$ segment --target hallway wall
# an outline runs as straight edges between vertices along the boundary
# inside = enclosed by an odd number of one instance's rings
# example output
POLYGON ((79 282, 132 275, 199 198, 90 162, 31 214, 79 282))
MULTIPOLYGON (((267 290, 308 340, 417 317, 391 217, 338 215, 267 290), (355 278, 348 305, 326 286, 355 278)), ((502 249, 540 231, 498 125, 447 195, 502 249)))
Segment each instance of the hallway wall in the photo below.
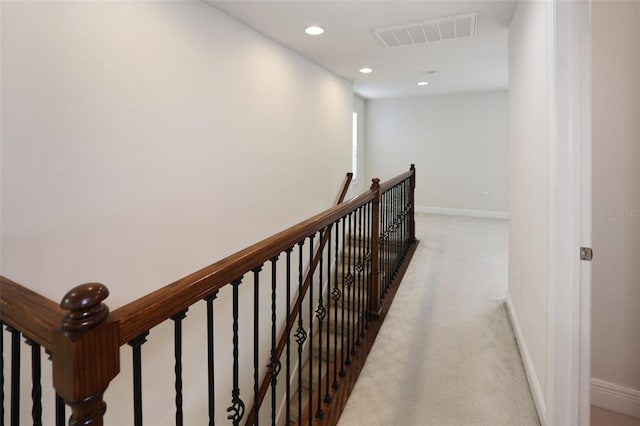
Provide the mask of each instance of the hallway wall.
POLYGON ((592 404, 640 417, 640 263, 637 258, 640 251, 640 118, 640 3, 632 1, 599 2, 592 3, 592 82, 593 104, 592 110, 593 158, 593 246, 594 250, 592 292, 592 381, 592 404))
MULTIPOLYGON (((253 31, 203 2, 2 2, 1 207, 1 273, 57 301, 72 287, 91 280, 107 284, 111 294, 106 301, 111 310, 331 206, 350 164, 353 97, 350 84, 253 31)), ((156 425, 173 424, 173 353, 171 323, 153 330, 144 350, 146 390, 145 422, 156 425)), ((190 357, 184 364, 186 424, 202 424, 206 415, 206 381, 201 371, 207 360, 198 328, 185 330, 184 340, 190 357)), ((130 350, 122 348, 122 374, 108 390, 107 424, 131 424, 130 350)), ((230 357, 229 296, 221 293, 216 305, 219 322, 220 366, 230 357)), ((205 327, 203 308, 192 308, 187 322, 205 327)), ((217 371, 220 390, 230 375, 228 368, 217 371)), ((47 391, 44 410, 51 419, 51 392, 47 391)), ((220 391, 220 404, 228 404, 229 393, 220 391)), ((248 374, 242 377, 241 389, 250 389, 248 374)), ((48 389, 49 369, 44 367, 44 389, 48 389)), ((24 418, 30 418, 28 404, 23 404, 24 418)), ((243 303, 241 316, 252 307, 243 303)), ((227 418, 222 409, 218 421, 227 418)))
POLYGON ((547 349, 547 292, 549 268, 549 122, 550 118, 548 69, 549 63, 548 33, 550 26, 547 2, 520 2, 515 11, 509 31, 509 70, 510 74, 509 105, 509 294, 508 305, 532 391, 542 423, 546 425, 547 349))
POLYGON ((505 217, 508 205, 507 151, 508 111, 506 91, 483 92, 403 98, 367 100, 366 112, 367 118, 366 175, 386 179, 406 170, 410 163, 415 162, 417 171, 416 204, 419 208, 451 209, 501 213, 505 217))

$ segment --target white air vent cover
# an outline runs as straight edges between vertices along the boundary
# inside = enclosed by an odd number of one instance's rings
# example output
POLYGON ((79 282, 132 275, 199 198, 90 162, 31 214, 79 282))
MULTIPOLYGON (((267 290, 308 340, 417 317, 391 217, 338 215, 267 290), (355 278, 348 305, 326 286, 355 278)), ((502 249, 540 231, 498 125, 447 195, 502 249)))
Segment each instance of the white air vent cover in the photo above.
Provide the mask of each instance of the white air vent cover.
POLYGON ((478 13, 469 13, 465 14, 432 19, 425 21, 387 27, 373 30, 374 34, 380 39, 385 46, 390 48, 394 47, 430 43, 445 40, 475 37, 476 33, 477 19, 478 13))

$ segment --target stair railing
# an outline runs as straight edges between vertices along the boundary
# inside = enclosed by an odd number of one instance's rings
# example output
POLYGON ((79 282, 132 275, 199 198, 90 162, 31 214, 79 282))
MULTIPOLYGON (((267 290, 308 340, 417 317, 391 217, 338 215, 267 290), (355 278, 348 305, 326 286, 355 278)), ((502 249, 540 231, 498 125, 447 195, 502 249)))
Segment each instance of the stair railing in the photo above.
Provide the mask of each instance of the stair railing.
MULTIPOLYGON (((231 352, 230 404, 224 416, 235 426, 245 420, 245 406, 259 400, 259 378, 266 369, 271 377, 270 385, 275 389, 279 371, 286 368, 285 422, 334 424, 345 404, 416 245, 415 235, 413 193, 415 186, 415 170, 412 164, 410 171, 381 184, 375 178, 370 190, 360 195, 111 312, 103 302, 109 295, 106 286, 96 283, 85 284, 68 291, 60 305, 3 277, 0 281, 0 319, 11 335, 11 425, 20 425, 20 337, 24 336, 32 348, 32 424, 42 424, 40 347, 51 355, 56 402, 55 424, 64 425, 64 403, 71 407, 70 425, 102 425, 106 407, 103 394, 120 369, 120 347, 126 344, 132 347, 134 405, 133 424, 142 425, 142 406, 141 353, 150 330, 169 319, 174 325, 175 424, 183 425, 182 331, 190 306, 205 302, 207 310, 207 335, 208 407, 209 425, 216 421, 216 400, 214 333, 214 302, 220 294, 230 301, 232 314, 231 352), (271 348, 264 352, 266 339, 260 333, 260 308, 268 305, 259 301, 260 291, 271 283, 271 348), (239 331, 250 328, 251 318, 253 323, 253 367, 239 366, 239 331), (319 353, 317 377, 321 384, 314 389, 313 381, 316 371, 310 367, 308 398, 303 402, 302 375, 302 355, 319 353), (290 303, 296 292, 301 295, 306 269, 309 273, 308 308, 301 305, 296 317, 292 316, 290 303), (278 324, 283 324, 287 335, 285 364, 276 356, 275 333, 278 324), (240 316, 241 286, 244 300, 252 286, 254 315, 240 316), (277 289, 285 287, 286 318, 276 319, 277 289), (298 360, 290 364, 291 335, 295 338, 298 360), (314 262, 316 245, 326 237, 327 250, 319 250, 318 264, 314 262), (249 382, 248 371, 253 372, 253 393, 239 390, 249 382), (297 391, 297 412, 294 419, 290 404, 297 391), (318 349, 314 350, 314 326, 319 327, 318 349), (297 371, 297 386, 293 381, 293 370, 297 371)), ((4 419, 4 341, 2 337, 2 401, 0 418, 4 419)), ((271 422, 276 423, 276 414, 272 400, 271 422)), ((260 416, 255 415, 251 424, 258 424, 260 416)))
MULTIPOLYGON (((329 239, 329 233, 324 233, 319 246, 315 252, 311 266, 304 279, 303 285, 300 294, 298 294, 291 310, 289 322, 281 333, 275 350, 269 363, 273 363, 281 358, 289 337, 287 333, 293 328, 294 322, 300 311, 303 302, 307 294, 312 277, 311 272, 316 270, 320 261, 321 255, 329 239)), ((266 372, 259 388, 257 402, 258 411, 264 399, 273 380, 272 370, 276 367, 274 363, 266 372)), ((335 205, 341 204, 344 200, 348 192, 353 176, 353 172, 347 173, 345 181, 338 195, 335 205)), ((246 424, 253 424, 256 413, 256 405, 255 401, 248 413, 246 424)), ((331 227, 328 227, 327 232, 331 232, 331 227)), ((273 406, 272 411, 276 412, 273 406)))

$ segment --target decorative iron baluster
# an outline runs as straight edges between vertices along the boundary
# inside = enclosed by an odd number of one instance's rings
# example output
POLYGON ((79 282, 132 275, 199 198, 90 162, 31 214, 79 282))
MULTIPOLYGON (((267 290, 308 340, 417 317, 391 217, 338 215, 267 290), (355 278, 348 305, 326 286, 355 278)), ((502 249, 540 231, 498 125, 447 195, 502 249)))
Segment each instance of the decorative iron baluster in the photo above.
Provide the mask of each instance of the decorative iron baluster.
POLYGON ((345 332, 345 306, 346 302, 345 297, 346 296, 345 289, 345 285, 346 278, 345 274, 346 258, 346 242, 347 238, 346 231, 346 221, 347 217, 346 216, 342 218, 342 260, 341 265, 342 277, 342 286, 341 297, 342 299, 340 304, 341 314, 341 340, 343 344, 340 351, 341 357, 341 366, 339 374, 342 378, 346 375, 345 366, 345 350, 344 346, 345 338, 344 340, 345 332))
POLYGON ((381 193, 380 214, 380 228, 379 226, 380 234, 379 238, 380 244, 379 243, 380 259, 380 291, 381 289, 380 298, 384 299, 386 291, 386 257, 387 253, 386 246, 386 231, 387 225, 386 221, 387 213, 387 196, 386 192, 381 193))
POLYGON ((362 287, 364 287, 364 278, 363 274, 364 270, 364 255, 362 252, 362 246, 364 242, 362 239, 362 214, 363 208, 358 206, 358 262, 355 267, 358 271, 358 321, 356 325, 356 333, 358 337, 355 344, 359 347, 361 343, 360 338, 364 336, 362 327, 364 326, 364 321, 362 317, 362 312, 364 312, 362 305, 364 298, 362 295, 362 287))
POLYGON ((395 235, 396 211, 396 198, 395 196, 396 188, 395 186, 390 189, 391 209, 390 235, 390 253, 389 284, 389 288, 393 278, 393 274, 395 267, 395 257, 394 255, 396 247, 395 235))
MULTIPOLYGON (((319 258, 319 282, 318 301, 318 305, 315 313, 319 324, 319 345, 318 376, 317 409, 315 415, 317 419, 322 419, 324 415, 321 405, 322 397, 322 369, 323 347, 323 322, 326 315, 326 310, 323 301, 323 254, 321 251, 319 258)), ((319 237, 319 241, 323 242, 324 230, 320 230, 319 237)))
MULTIPOLYGON (((298 315, 298 326, 295 335, 297 345, 298 357, 298 372, 297 376, 298 386, 298 420, 302 419, 302 357, 303 345, 306 340, 307 336, 303 326, 302 309, 302 300, 300 300, 300 307, 298 315)), ((302 295, 303 275, 303 248, 304 241, 300 241, 298 244, 299 269, 298 267, 298 295, 302 295)))
POLYGON ((42 398, 41 375, 41 347, 34 341, 28 338, 25 338, 25 343, 31 347, 31 358, 32 380, 32 420, 34 426, 42 426, 42 398))
POLYGON ((346 346, 347 354, 345 362, 346 366, 350 366, 352 362, 351 357, 352 353, 352 328, 355 322, 355 318, 352 319, 352 304, 353 300, 352 289, 354 282, 354 276, 351 269, 354 262, 354 252, 353 248, 354 242, 353 238, 354 234, 352 223, 354 219, 353 213, 349 213, 348 218, 348 267, 346 280, 347 290, 347 331, 346 346))
POLYGON ((365 238, 367 242, 366 246, 365 261, 365 275, 366 279, 365 286, 365 302, 364 306, 365 312, 364 316, 365 320, 365 329, 368 329, 370 320, 369 309, 372 290, 372 237, 372 204, 370 201, 366 206, 366 212, 365 219, 366 217, 365 238))
POLYGON ((315 271, 313 266, 314 248, 314 242, 315 234, 312 234, 309 238, 309 338, 310 336, 309 345, 309 371, 308 375, 309 383, 309 393, 308 397, 309 405, 308 425, 311 426, 312 424, 311 408, 313 404, 313 360, 314 356, 313 345, 313 321, 314 311, 313 307, 314 301, 313 290, 314 282, 313 278, 315 271))
MULTIPOLYGON (((326 371, 325 376, 326 380, 325 385, 326 392, 324 398, 324 403, 331 403, 332 398, 329 392, 330 382, 330 376, 329 372, 330 362, 330 335, 331 303, 329 299, 327 299, 327 321, 326 344, 326 371)), ((331 286, 331 247, 332 241, 331 236, 332 226, 327 227, 327 294, 329 298, 332 287, 331 286)))
POLYGON ((141 346, 146 342, 146 338, 149 334, 148 330, 127 343, 132 347, 133 367, 133 383, 134 405, 134 426, 140 426, 143 424, 142 399, 142 373, 141 346))
POLYGON ((213 301, 218 297, 219 290, 216 290, 214 293, 204 298, 207 309, 207 346, 208 358, 207 362, 208 368, 208 404, 209 426, 213 426, 215 423, 215 359, 214 316, 213 301))
POLYGON ((384 294, 386 294, 389 288, 389 284, 391 280, 391 276, 390 272, 391 268, 391 241, 392 207, 392 198, 389 189, 386 193, 385 209, 386 213, 386 225, 385 230, 386 236, 385 240, 386 250, 386 265, 384 294))
MULTIPOLYGON (((271 421, 272 425, 276 425, 276 395, 277 377, 280 371, 281 366, 280 361, 276 356, 277 351, 276 346, 276 303, 277 275, 276 264, 279 256, 276 256, 270 260, 271 264, 271 346, 270 363, 268 367, 268 372, 270 376, 271 394, 271 421)), ((256 407, 256 415, 258 415, 258 411, 256 407)))
POLYGON ((232 420, 234 426, 239 425, 245 410, 245 403, 240 399, 239 378, 238 341, 239 291, 238 293, 238 288, 243 278, 238 278, 231 283, 233 295, 233 315, 233 385, 231 406, 227 408, 227 412, 230 413, 227 417, 228 420, 232 420))
POLYGON ((4 405, 4 401, 5 397, 4 392, 4 331, 3 333, 4 323, 0 320, 0 421, 1 426, 4 426, 4 412, 5 414, 4 405))
POLYGON ((389 288, 389 283, 391 279, 390 273, 391 265, 391 253, 392 249, 391 244, 391 240, 392 236, 391 232, 392 216, 392 202, 391 191, 387 189, 386 196, 386 209, 387 213, 386 220, 386 226, 385 230, 386 236, 385 242, 386 246, 386 255, 385 274, 386 278, 385 279, 384 294, 386 294, 389 288))
POLYGON ((254 412, 254 425, 258 426, 259 422, 259 407, 258 403, 259 381, 259 310, 259 274, 262 269, 262 265, 261 265, 253 269, 254 283, 254 349, 254 412))
POLYGON ((403 183, 403 222, 402 220, 403 226, 403 253, 406 253, 408 246, 408 228, 407 224, 408 208, 407 202, 408 196, 408 184, 409 180, 405 180, 403 183))
POLYGON ((338 302, 342 294, 339 288, 338 272, 339 268, 339 229, 340 219, 336 222, 335 231, 335 240, 334 261, 335 265, 334 276, 334 287, 331 293, 331 296, 334 303, 334 355, 333 359, 334 363, 334 374, 332 386, 333 389, 338 389, 339 385, 337 378, 337 362, 338 354, 337 356, 338 338, 338 310, 339 312, 338 302))
POLYGON ((7 325, 6 329, 11 333, 11 395, 10 393, 11 405, 10 422, 11 426, 19 426, 20 422, 20 354, 21 350, 20 343, 20 332, 12 327, 7 325))
POLYGON ((65 426, 66 420, 66 406, 64 401, 62 397, 60 397, 56 392, 55 399, 55 410, 56 426, 65 426))
POLYGON ((291 382, 290 361, 290 348, 291 326, 291 319, 290 315, 291 311, 290 303, 291 297, 291 254, 293 250, 293 247, 286 249, 286 297, 286 330, 285 332, 287 337, 286 342, 286 374, 285 381, 286 387, 285 392, 286 396, 285 413, 286 424, 289 425, 291 421, 290 405, 291 397, 290 380, 291 382))
POLYGON ((183 426, 183 402, 182 389, 183 385, 182 380, 182 321, 186 316, 187 308, 185 310, 170 318, 174 321, 174 351, 175 365, 174 369, 175 373, 175 393, 176 391, 175 400, 176 410, 175 417, 177 426, 183 426))

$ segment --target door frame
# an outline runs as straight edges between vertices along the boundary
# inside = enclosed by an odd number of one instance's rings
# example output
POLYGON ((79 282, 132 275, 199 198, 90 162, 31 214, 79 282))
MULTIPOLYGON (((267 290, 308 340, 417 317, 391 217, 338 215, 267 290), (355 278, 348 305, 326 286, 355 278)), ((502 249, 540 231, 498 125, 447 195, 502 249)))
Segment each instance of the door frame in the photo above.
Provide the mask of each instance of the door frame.
POLYGON ((580 246, 591 247, 591 77, 590 0, 550 0, 549 55, 550 107, 549 170, 549 278, 548 283, 546 423, 550 425, 589 426, 589 416, 591 313, 591 263, 580 260, 580 246))

